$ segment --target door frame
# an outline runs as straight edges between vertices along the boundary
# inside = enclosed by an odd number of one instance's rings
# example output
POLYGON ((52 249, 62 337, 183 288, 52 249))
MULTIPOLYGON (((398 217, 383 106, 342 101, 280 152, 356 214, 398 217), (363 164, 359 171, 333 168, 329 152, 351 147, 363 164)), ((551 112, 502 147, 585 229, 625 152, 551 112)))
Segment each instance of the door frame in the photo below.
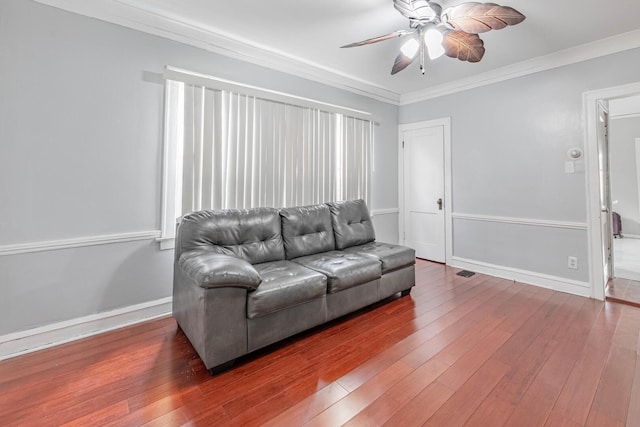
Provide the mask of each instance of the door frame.
POLYGON ((600 300, 604 300, 606 283, 604 281, 604 275, 605 261, 603 257, 603 250, 605 241, 602 235, 601 228, 600 181, 599 175, 597 122, 598 118, 598 104, 601 102, 640 94, 640 82, 612 87, 583 93, 583 107, 585 123, 585 160, 586 170, 585 177, 586 183, 588 238, 588 249, 590 264, 589 272, 591 287, 591 297, 600 300))
POLYGON ((450 264, 453 255, 452 236, 452 185, 451 150, 451 117, 403 124, 398 125, 398 192, 399 214, 399 229, 398 241, 402 243, 404 242, 403 236, 405 231, 404 218, 404 175, 403 136, 404 132, 414 130, 439 126, 443 126, 444 178, 444 207, 443 207, 445 219, 445 263, 450 264))

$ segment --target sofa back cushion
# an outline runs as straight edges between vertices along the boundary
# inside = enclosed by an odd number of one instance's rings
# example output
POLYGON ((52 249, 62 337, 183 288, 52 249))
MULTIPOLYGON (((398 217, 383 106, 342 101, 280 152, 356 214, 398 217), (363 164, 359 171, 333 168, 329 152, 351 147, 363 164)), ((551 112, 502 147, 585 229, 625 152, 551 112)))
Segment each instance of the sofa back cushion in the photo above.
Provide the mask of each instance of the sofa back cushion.
POLYGON ((281 224, 277 209, 270 208, 254 208, 256 209, 240 210, 199 211, 185 215, 180 224, 176 244, 176 253, 197 249, 203 249, 241 258, 253 264, 284 260, 284 248, 281 233, 281 224))
POLYGON ((282 222, 282 230, 286 259, 291 259, 313 254, 334 250, 335 244, 330 211, 326 204, 289 208, 280 209, 280 214, 282 222))
POLYGON ((332 224, 335 236, 336 248, 340 250, 353 246, 364 244, 375 240, 375 231, 369 213, 367 206, 363 199, 355 200, 335 202, 327 203, 331 212, 332 224))

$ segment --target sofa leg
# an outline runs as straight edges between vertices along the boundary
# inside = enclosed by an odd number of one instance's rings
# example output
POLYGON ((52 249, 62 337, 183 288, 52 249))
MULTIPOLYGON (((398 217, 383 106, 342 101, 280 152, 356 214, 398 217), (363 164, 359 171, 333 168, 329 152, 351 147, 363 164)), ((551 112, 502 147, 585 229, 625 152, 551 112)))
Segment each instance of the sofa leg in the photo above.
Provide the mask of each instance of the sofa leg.
POLYGON ((233 359, 233 360, 226 362, 209 369, 209 371, 210 375, 214 376, 234 367, 235 359, 233 359))
POLYGON ((413 288, 408 288, 410 289, 406 289, 402 291, 401 292, 401 297, 403 297, 409 295, 411 293, 411 289, 413 288))

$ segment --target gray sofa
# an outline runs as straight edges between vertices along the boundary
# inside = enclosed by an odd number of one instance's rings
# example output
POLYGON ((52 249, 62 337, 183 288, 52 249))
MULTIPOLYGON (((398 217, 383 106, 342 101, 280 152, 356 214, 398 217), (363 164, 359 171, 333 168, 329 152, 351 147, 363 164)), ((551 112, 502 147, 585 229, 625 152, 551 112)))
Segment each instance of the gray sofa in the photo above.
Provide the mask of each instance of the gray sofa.
POLYGON ((200 211, 186 215, 179 224, 176 239, 173 293, 173 316, 212 374, 231 367, 236 358, 303 331, 354 311, 400 292, 407 296, 415 282, 415 251, 403 246, 376 242, 373 225, 366 205, 362 199, 309 206, 278 209, 260 208, 245 210, 200 211))

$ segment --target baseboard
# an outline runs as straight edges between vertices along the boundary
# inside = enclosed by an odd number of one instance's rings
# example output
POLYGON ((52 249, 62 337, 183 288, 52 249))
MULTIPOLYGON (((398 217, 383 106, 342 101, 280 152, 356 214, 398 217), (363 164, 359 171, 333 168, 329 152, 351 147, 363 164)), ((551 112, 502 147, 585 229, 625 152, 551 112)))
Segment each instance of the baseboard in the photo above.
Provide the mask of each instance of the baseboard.
POLYGON ((622 234, 623 238, 638 239, 640 239, 640 235, 632 234, 628 234, 623 232, 622 234))
POLYGON ((578 281, 534 272, 507 267, 495 265, 478 261, 466 259, 454 256, 448 264, 452 267, 464 269, 493 276, 554 290, 586 297, 592 297, 591 285, 587 282, 578 281))
POLYGON ((171 313, 172 297, 161 299, 70 320, 28 330, 0 336, 0 360, 6 359, 51 347, 138 323, 169 315, 171 313))
POLYGON ((633 271, 622 269, 614 266, 614 277, 622 279, 626 279, 634 281, 640 281, 640 273, 633 271))

